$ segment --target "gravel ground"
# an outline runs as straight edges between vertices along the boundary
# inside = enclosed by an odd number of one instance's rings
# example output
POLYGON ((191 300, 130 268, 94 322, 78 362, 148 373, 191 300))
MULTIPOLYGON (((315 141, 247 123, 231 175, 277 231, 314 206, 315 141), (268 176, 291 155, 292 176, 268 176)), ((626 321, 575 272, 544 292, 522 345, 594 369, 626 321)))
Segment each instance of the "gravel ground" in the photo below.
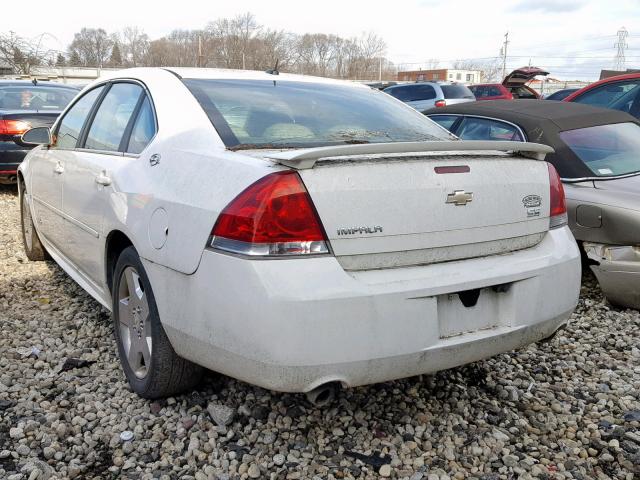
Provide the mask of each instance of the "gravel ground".
POLYGON ((336 403, 327 409, 312 408, 301 395, 274 393, 210 373, 196 392, 162 401, 146 402, 130 392, 119 367, 108 314, 52 262, 29 263, 24 255, 19 234, 19 214, 15 189, 0 187, 0 479, 93 478, 171 479, 302 478, 332 479, 337 478, 474 479, 545 479, 640 478, 640 317, 637 311, 608 307, 592 277, 586 274, 580 302, 568 329, 551 341, 433 376, 418 377, 340 392, 336 403), (67 359, 87 360, 86 365, 73 368, 67 359), (133 431, 133 440, 121 441, 122 431, 133 431), (210 410, 221 425, 213 421, 210 410))

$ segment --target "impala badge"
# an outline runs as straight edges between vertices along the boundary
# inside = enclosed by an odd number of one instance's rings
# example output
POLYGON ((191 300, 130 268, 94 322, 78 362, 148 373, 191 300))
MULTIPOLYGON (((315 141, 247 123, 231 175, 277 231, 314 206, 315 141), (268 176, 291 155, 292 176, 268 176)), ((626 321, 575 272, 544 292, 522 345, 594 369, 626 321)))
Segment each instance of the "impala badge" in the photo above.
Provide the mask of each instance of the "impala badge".
POLYGON ((473 200, 473 192, 467 192, 463 190, 455 190, 453 193, 447 194, 447 198, 445 203, 450 204, 454 204, 457 206, 464 206, 473 200))

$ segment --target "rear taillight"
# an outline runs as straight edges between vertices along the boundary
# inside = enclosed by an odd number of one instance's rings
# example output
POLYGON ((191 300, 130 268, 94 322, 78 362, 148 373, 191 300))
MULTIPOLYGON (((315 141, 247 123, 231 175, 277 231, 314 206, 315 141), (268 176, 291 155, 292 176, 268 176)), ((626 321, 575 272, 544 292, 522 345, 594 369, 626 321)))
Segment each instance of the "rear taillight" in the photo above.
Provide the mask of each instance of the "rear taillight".
POLYGON ((565 197, 563 186, 560 178, 554 166, 548 163, 548 167, 550 186, 550 228, 556 228, 566 225, 568 221, 565 197))
POLYGON ((237 196, 221 213, 213 228, 209 243, 209 247, 234 253, 252 256, 281 256, 325 254, 329 252, 327 239, 310 197, 298 174, 292 171, 269 174, 250 186, 237 196))
POLYGON ((21 135, 30 129, 31 129, 31 125, 25 121, 19 120, 0 120, 0 134, 5 135, 21 135))
POLYGON ((436 100, 435 103, 435 107, 445 107, 446 105, 446 100, 436 100))

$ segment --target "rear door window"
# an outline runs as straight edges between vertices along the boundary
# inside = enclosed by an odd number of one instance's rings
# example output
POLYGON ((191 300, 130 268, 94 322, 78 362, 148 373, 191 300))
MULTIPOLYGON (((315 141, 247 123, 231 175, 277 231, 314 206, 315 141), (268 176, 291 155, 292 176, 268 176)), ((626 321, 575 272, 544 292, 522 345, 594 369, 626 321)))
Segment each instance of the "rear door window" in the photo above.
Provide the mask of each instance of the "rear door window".
POLYGON ((94 104, 104 90, 105 86, 100 86, 84 94, 66 113, 60 123, 56 133, 55 148, 71 149, 76 148, 80 135, 81 131, 94 104))
POLYGON ((152 107, 148 96, 145 96, 132 129, 127 148, 127 153, 137 154, 141 153, 156 133, 156 126, 152 107))
POLYGON ((498 120, 470 117, 465 117, 457 131, 458 137, 464 140, 482 140, 505 141, 525 141, 518 129, 514 126, 498 120))
POLYGON ((441 126, 449 131, 452 131, 452 127, 453 125, 459 117, 454 115, 434 115, 429 117, 432 120, 441 126))
POLYGON ((125 132, 140 97, 143 93, 143 89, 139 85, 130 83, 117 83, 112 85, 99 107, 91 124, 84 146, 87 149, 105 151, 119 151, 125 132))

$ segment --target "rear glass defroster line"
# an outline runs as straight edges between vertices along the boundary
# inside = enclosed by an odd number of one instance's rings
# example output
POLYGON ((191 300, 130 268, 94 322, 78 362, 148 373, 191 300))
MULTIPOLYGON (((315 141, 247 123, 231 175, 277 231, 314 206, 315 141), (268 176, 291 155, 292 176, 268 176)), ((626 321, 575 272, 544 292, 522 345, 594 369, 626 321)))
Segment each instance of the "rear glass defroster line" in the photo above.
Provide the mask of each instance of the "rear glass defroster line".
POLYGON ((241 144, 222 115, 204 91, 191 79, 183 79, 182 81, 189 90, 194 96, 207 115, 209 119, 221 138, 226 147, 229 148, 234 147, 241 144))

